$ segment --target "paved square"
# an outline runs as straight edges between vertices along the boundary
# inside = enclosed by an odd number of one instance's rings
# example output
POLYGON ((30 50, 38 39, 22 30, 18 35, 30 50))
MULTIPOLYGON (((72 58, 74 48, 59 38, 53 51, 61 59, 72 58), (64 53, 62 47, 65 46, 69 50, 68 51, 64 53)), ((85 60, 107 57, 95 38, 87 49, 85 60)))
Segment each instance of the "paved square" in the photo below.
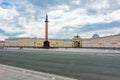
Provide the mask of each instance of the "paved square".
POLYGON ((33 80, 31 79, 38 80, 68 80, 66 79, 71 80, 67 78, 65 78, 68 77, 80 80, 120 80, 120 50, 104 49, 94 49, 74 48, 70 48, 64 49, 66 48, 54 49, 29 49, 25 48, 21 50, 19 49, 15 49, 13 48, 1 51, 0 52, 0 64, 10 65, 13 66, 20 67, 26 69, 38 71, 39 72, 28 71, 14 68, 2 67, 1 68, 0 73, 1 71, 0 80, 11 80, 9 79, 15 80, 13 79, 22 80, 33 80), (49 74, 49 75, 41 73, 40 72, 50 73, 49 74), (62 76, 67 76, 65 77, 61 77, 62 76), (55 75, 51 75, 51 74, 55 74, 55 75), (59 76, 55 76, 57 75, 61 75, 59 76), (3 79, 4 78, 6 79, 3 79))

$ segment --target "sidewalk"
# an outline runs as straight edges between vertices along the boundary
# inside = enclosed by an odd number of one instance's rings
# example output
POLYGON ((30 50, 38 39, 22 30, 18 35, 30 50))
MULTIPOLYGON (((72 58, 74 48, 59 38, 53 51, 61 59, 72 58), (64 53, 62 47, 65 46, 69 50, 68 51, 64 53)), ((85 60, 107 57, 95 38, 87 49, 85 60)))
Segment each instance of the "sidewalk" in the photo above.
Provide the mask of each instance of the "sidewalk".
POLYGON ((25 69, 19 68, 14 67, 0 64, 0 80, 77 80, 75 79, 70 78, 54 75, 46 73, 39 72, 25 69))

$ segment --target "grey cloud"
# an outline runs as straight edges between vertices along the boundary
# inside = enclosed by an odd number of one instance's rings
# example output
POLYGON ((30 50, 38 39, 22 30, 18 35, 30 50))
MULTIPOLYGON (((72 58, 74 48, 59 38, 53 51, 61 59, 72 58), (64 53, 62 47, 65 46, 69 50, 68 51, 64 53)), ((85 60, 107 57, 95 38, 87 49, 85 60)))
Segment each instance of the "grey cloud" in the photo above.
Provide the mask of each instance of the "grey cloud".
POLYGON ((75 35, 70 33, 76 33, 74 34, 78 33, 74 30, 77 29, 71 26, 64 26, 60 31, 55 34, 53 34, 55 38, 58 38, 65 39, 67 35, 67 38, 71 38, 75 35), (73 31, 70 31, 71 28, 73 31), (62 36, 61 34, 62 32, 62 36), (71 35, 70 36, 70 34, 71 34, 71 35), (68 35, 69 35, 69 36, 68 37, 68 35))
POLYGON ((29 2, 35 5, 43 8, 47 8, 51 6, 54 6, 68 3, 69 0, 28 0, 29 2))

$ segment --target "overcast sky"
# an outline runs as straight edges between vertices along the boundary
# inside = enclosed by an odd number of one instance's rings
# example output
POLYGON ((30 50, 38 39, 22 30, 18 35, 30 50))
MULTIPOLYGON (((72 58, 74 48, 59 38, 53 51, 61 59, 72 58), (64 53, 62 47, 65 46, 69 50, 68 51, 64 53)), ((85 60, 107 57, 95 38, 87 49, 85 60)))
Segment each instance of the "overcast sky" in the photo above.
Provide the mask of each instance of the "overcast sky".
POLYGON ((0 40, 4 40, 5 38, 12 37, 33 37, 44 38, 44 36, 45 30, 44 32, 45 25, 44 20, 45 22, 45 16, 47 12, 49 19, 49 38, 61 39, 66 38, 71 38, 76 35, 78 34, 81 38, 91 38, 94 33, 96 33, 100 35, 101 36, 106 36, 111 35, 120 34, 120 0, 0 0, 0 40))

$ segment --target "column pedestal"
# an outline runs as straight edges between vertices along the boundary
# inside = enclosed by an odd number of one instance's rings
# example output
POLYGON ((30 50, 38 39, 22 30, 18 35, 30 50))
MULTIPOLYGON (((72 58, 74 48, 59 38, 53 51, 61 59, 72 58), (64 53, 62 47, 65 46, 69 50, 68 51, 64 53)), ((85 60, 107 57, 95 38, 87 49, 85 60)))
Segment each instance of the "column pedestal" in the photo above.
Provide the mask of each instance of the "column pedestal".
POLYGON ((50 48, 50 44, 49 41, 44 41, 43 46, 45 48, 50 48))

